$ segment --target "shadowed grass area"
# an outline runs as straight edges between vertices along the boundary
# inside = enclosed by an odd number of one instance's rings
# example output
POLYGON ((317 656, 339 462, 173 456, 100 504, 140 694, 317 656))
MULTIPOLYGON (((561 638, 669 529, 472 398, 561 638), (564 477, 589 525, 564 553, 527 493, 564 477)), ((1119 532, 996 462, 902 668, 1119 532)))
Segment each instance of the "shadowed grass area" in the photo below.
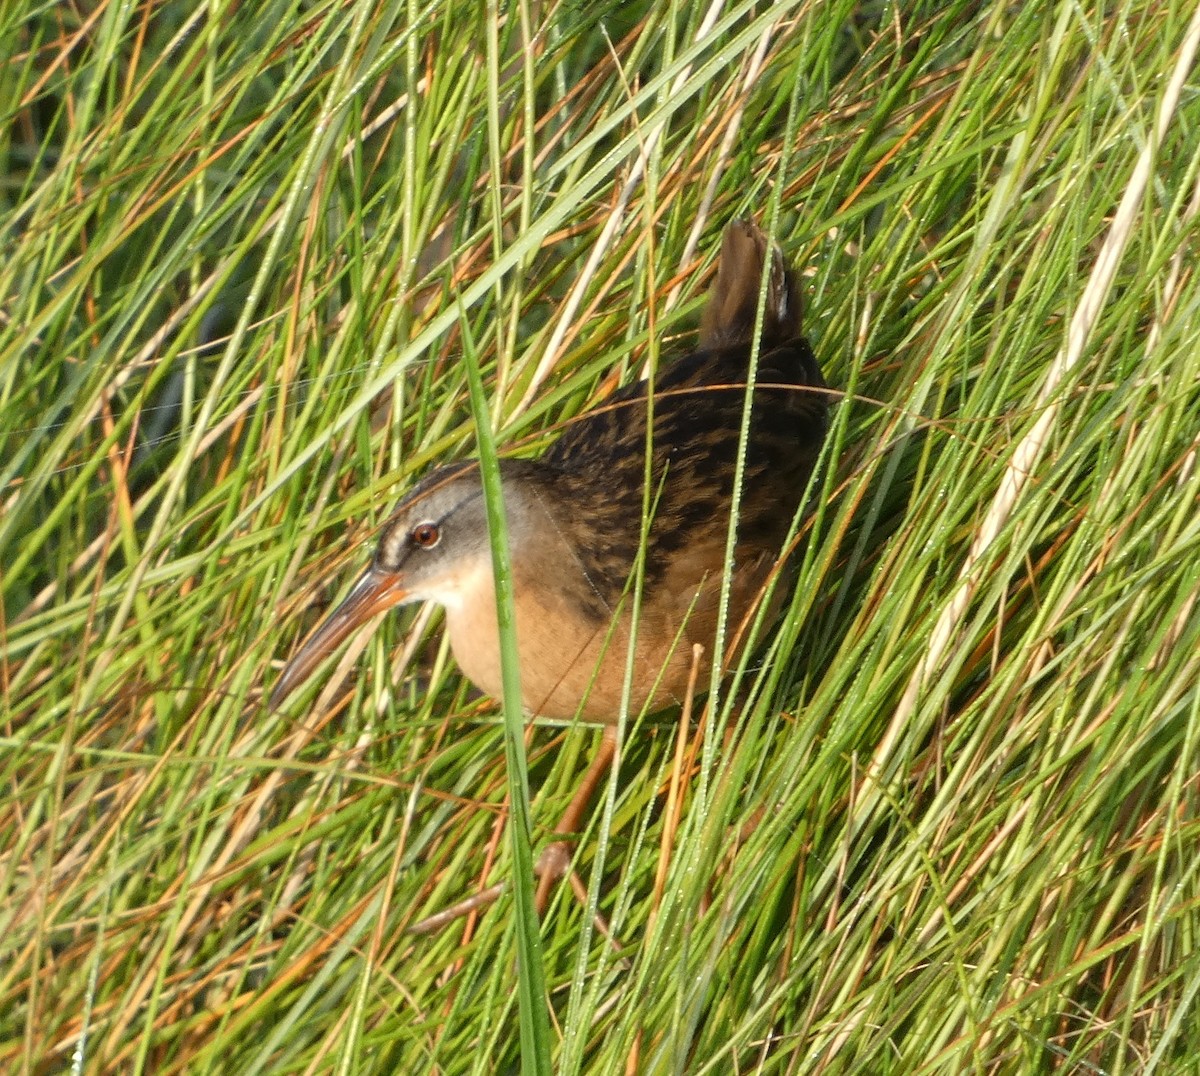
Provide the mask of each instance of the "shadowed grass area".
MULTIPOLYGON (((511 1072, 540 1059, 562 1072, 813 1073, 1191 1072, 1199 1055, 1200 619, 1200 295, 1195 274, 1200 175, 1194 5, 1138 0, 1124 6, 943 4, 515 5, 500 16, 473 4, 112 4, 0 9, 0 243, 0 778, 0 1068, 15 1072, 511 1072), (752 662, 689 720, 631 720, 621 762, 578 845, 575 866, 588 907, 564 883, 540 927, 549 1029, 532 1022, 512 897, 429 938, 405 927, 511 874, 504 736, 498 709, 459 677, 429 611, 403 610, 279 713, 263 705, 280 663, 366 560, 374 528, 429 466, 477 453, 463 355, 477 356, 499 447, 530 454, 619 383, 688 346, 723 224, 749 213, 771 228, 802 275, 807 332, 839 397, 794 596, 752 662)), ((537 726, 527 740, 535 854, 585 771, 597 732, 537 726)))

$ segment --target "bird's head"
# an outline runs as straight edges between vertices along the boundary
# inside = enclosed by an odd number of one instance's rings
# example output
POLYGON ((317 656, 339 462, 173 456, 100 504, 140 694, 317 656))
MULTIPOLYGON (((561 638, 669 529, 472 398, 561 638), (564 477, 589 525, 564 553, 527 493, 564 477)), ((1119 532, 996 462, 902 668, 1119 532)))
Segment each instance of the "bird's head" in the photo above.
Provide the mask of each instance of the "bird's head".
MULTIPOLYGON (((437 469, 406 495, 382 530, 372 564, 363 572, 345 599, 323 621, 286 666, 271 695, 270 706, 274 709, 314 672, 317 667, 353 633, 381 613, 400 604, 430 600, 452 609, 469 600, 480 587, 492 588, 493 580, 486 507, 478 465, 474 461, 437 469)), ((520 461, 503 461, 505 508, 514 547, 530 500, 526 468, 520 461)))

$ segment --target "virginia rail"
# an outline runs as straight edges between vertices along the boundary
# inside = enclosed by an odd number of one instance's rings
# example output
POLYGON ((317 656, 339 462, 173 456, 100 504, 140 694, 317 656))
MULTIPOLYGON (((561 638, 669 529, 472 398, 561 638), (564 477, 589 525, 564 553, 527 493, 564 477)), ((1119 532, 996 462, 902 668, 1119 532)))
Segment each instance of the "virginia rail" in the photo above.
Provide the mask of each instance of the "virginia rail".
MULTIPOLYGON (((646 538, 640 614, 635 635, 630 713, 663 709, 682 700, 692 671, 694 643, 712 655, 751 346, 764 265, 768 276, 728 605, 729 623, 736 627, 753 607, 779 555, 820 451, 828 420, 825 384, 810 346, 801 335, 801 304, 793 275, 753 222, 735 221, 723 234, 718 270, 703 317, 698 350, 667 364, 654 381, 648 499, 653 513, 646 538)), ((522 699, 529 714, 598 722, 611 731, 579 797, 587 797, 612 753, 612 731, 620 707, 633 622, 630 583, 639 547, 646 480, 648 380, 619 389, 594 410, 574 422, 539 460, 505 459, 500 464, 509 540, 522 699)), ((347 637, 379 613, 401 603, 431 600, 444 606, 451 650, 465 675, 489 696, 501 694, 497 616, 485 507, 477 463, 461 462, 436 469, 405 496, 384 528, 371 567, 287 664, 269 701, 276 707, 347 637)), ((576 801, 557 831, 570 832, 583 809, 576 801)))

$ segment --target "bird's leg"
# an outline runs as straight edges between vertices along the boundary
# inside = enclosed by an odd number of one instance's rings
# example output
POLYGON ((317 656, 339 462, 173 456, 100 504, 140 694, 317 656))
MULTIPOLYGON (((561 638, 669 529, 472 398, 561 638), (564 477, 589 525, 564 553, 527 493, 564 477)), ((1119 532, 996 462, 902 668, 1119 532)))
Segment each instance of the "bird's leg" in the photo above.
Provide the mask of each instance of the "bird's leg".
MULTIPOLYGON (((562 835, 576 832, 600 782, 611 764, 616 749, 616 730, 606 726, 598 750, 567 808, 554 829, 555 834, 562 835)), ((408 933, 421 934, 436 933, 452 922, 492 903, 500 897, 508 884, 501 881, 408 927, 408 933)), ((567 873, 570 866, 569 842, 559 839, 544 849, 533 869, 539 880, 536 901, 539 916, 544 913, 553 883, 567 873)), ((573 886, 578 894, 582 884, 573 886)))
MULTIPOLYGON (((611 726, 605 726, 598 750, 567 808, 554 829, 554 834, 561 835, 577 832, 583 817, 591 803, 597 787, 611 765, 616 749, 616 728, 611 726)), ((536 895, 536 905, 539 916, 544 913, 553 883, 567 873, 571 859, 568 841, 558 840, 546 847, 541 854, 534 869, 540 880, 536 895)))

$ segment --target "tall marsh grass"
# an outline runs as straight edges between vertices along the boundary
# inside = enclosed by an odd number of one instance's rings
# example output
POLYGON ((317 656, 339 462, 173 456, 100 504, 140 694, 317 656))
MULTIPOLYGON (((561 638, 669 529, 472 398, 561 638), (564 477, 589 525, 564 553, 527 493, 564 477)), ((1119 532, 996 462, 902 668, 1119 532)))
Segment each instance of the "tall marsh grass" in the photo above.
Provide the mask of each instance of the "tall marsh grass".
MULTIPOLYGON (((664 4, 126 3, 0 6, 0 244, 0 888, 0 1067, 9 1072, 865 1073, 1194 1072, 1200 1055, 1200 692, 1200 290, 1196 278, 1200 143, 1196 7, 1172 0, 1117 5, 835 2, 664 4), (661 717, 631 724, 619 766, 577 848, 578 889, 563 883, 539 929, 509 898, 429 938, 405 933, 411 923, 511 874, 502 722, 457 674, 429 610, 398 613, 298 702, 269 714, 262 699, 288 652, 364 562, 373 530, 416 476, 478 450, 463 356, 476 355, 499 446, 531 453, 616 384, 688 345, 722 225, 746 213, 766 222, 802 273, 807 330, 839 399, 794 598, 750 668, 687 724, 661 717), (547 988, 514 953, 533 928, 547 988)), ((534 846, 543 844, 598 738, 583 727, 534 729, 528 743, 534 846)))

